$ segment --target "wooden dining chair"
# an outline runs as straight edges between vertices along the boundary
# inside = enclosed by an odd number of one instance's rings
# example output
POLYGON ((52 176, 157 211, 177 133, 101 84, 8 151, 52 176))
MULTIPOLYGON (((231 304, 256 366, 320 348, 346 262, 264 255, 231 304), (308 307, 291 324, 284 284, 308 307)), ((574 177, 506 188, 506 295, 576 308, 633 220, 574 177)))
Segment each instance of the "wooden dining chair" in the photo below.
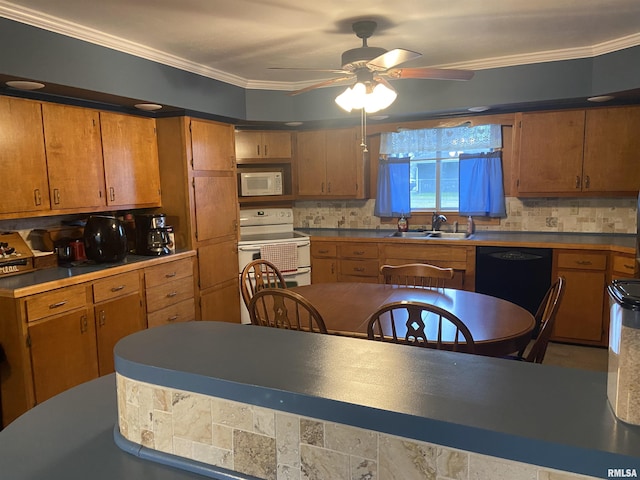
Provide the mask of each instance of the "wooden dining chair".
POLYGON ((453 279, 454 271, 452 268, 442 268, 434 265, 418 263, 395 265, 381 265, 380 272, 384 279, 384 283, 389 284, 427 288, 445 288, 447 280, 453 279))
POLYGON ((367 333, 368 339, 444 350, 461 351, 474 354, 475 348, 473 337, 467 326, 454 314, 434 305, 415 301, 399 301, 384 305, 371 315, 367 322, 367 333))
POLYGON ((322 316, 312 304, 301 295, 288 289, 262 289, 254 294, 249 302, 248 309, 252 324, 256 325, 305 331, 321 333, 328 333, 322 316))
POLYGON ((240 278, 240 288, 242 297, 245 304, 248 308, 249 302, 256 292, 266 288, 287 288, 284 276, 274 264, 266 260, 258 259, 247 264, 242 271, 240 278))
POLYGON ((545 355, 555 322, 556 317, 563 295, 565 287, 565 278, 560 275, 547 291, 540 304, 535 315, 536 324, 538 327, 538 333, 537 337, 528 350, 526 354, 527 346, 520 351, 514 359, 521 360, 533 363, 542 363, 545 355))

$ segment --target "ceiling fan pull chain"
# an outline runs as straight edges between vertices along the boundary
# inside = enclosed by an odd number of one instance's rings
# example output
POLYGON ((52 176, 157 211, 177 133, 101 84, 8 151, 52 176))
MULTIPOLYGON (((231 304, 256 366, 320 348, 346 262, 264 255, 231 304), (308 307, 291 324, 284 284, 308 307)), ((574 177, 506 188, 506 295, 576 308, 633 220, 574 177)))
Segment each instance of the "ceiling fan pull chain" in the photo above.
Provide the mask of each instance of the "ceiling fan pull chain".
POLYGON ((363 149, 364 154, 365 153, 369 151, 368 150, 366 142, 366 113, 365 108, 361 108, 361 145, 360 145, 363 149))

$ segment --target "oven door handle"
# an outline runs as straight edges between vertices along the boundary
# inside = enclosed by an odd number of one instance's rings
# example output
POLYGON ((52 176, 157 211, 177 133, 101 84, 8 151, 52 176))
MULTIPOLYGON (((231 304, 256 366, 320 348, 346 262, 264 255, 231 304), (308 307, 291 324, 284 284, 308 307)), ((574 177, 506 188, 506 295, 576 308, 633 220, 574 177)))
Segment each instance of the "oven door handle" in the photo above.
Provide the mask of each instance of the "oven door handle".
MULTIPOLYGON (((260 250, 260 246, 259 245, 257 246, 238 246, 238 251, 254 252, 258 252, 260 250)), ((310 242, 305 242, 303 243, 296 243, 296 246, 298 248, 309 246, 310 246, 310 242)), ((284 243, 294 243, 296 242, 281 242, 284 243)))
POLYGON ((283 276, 286 277, 292 276, 309 273, 311 271, 311 267, 300 267, 295 271, 282 272, 283 276))

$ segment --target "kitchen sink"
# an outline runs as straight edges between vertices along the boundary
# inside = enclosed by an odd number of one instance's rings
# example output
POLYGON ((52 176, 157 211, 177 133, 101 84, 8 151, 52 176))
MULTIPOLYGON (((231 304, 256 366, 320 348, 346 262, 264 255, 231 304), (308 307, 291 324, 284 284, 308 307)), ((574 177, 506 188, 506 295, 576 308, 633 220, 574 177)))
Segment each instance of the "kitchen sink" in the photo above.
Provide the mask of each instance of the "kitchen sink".
POLYGON ((430 232, 424 231, 396 231, 387 236, 391 237, 412 238, 426 238, 427 236, 430 232))
POLYGON ((396 231, 388 235, 388 237, 402 238, 421 239, 445 239, 449 240, 464 239, 469 238, 469 235, 463 232, 420 231, 408 231, 404 232, 396 231))
POLYGON ((442 232, 439 231, 435 232, 428 232, 427 238, 453 239, 464 239, 469 238, 470 235, 468 235, 464 232, 442 232))

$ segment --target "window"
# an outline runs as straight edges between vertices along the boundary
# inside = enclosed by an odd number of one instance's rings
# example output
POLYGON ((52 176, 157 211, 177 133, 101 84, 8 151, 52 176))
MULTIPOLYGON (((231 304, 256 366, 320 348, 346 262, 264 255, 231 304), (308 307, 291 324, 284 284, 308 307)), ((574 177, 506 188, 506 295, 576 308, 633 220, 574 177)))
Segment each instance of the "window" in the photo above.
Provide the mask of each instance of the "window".
POLYGON ((410 205, 411 211, 427 210, 432 211, 457 211, 459 207, 459 177, 458 158, 461 153, 481 153, 487 150, 479 149, 470 149, 463 151, 443 151, 412 153, 406 154, 410 159, 410 205))
MULTIPOLYGON (((381 140, 381 159, 378 182, 378 197, 376 201, 375 214, 381 216, 395 216, 413 211, 458 211, 460 199, 460 178, 459 159, 460 155, 478 154, 482 155, 502 146, 500 125, 486 125, 474 127, 461 127, 414 130, 383 134, 381 140), (408 178, 402 177, 408 173, 408 178)), ((464 184, 468 186, 468 179, 464 179, 464 184)))

